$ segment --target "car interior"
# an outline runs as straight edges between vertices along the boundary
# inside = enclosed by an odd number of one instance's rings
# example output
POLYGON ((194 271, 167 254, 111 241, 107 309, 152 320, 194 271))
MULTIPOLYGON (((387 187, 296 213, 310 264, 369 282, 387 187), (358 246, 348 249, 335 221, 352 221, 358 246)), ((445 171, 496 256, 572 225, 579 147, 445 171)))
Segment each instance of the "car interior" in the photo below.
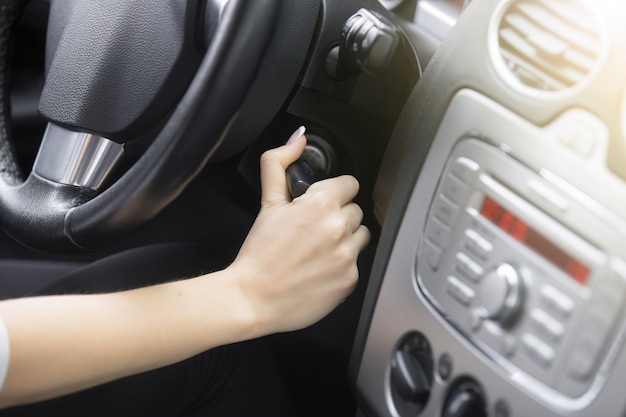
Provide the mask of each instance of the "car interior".
POLYGON ((0 298, 21 297, 73 270, 130 250, 170 242, 201 242, 217 269, 231 263, 255 218, 260 204, 259 155, 281 144, 301 125, 307 126, 307 149, 288 171, 289 184, 302 192, 314 181, 343 174, 355 175, 361 186, 356 202, 364 209, 364 223, 372 233, 371 243, 359 258, 360 281, 353 295, 323 320, 303 331, 267 336, 280 373, 302 416, 412 417, 623 416, 626 409, 621 383, 626 367, 624 294, 626 290, 626 100, 625 3, 608 0, 220 0, 87 2, 71 0, 9 0, 0 6, 0 90, 0 270, 20 277, 19 283, 0 298))

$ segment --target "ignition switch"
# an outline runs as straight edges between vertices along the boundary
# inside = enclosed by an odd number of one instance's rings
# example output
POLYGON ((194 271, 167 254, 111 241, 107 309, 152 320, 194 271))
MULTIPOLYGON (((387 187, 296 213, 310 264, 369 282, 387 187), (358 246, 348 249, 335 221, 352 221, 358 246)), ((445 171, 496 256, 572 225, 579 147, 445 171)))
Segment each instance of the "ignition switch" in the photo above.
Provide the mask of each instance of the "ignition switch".
POLYGON ((307 134, 307 144, 300 158, 288 167, 286 172, 288 185, 291 194, 293 198, 298 197, 305 193, 309 186, 318 181, 332 176, 336 170, 337 162, 337 158, 334 150, 327 141, 316 135, 307 134))

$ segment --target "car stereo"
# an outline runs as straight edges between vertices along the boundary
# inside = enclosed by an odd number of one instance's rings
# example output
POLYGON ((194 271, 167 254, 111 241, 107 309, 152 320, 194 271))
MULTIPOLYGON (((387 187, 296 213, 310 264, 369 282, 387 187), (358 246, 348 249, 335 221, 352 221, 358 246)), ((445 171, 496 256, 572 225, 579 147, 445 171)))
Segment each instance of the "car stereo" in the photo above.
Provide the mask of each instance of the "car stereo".
POLYGON ((610 251, 610 247, 625 247, 626 237, 610 226, 601 207, 562 181, 548 180, 549 172, 528 162, 512 150, 469 135, 455 146, 433 197, 417 254, 416 273, 419 289, 445 320, 490 361, 511 373, 525 375, 516 379, 521 385, 547 386, 568 397, 577 397, 602 384, 611 369, 611 353, 622 347, 617 323, 624 319, 622 300, 626 289, 625 262, 610 251))

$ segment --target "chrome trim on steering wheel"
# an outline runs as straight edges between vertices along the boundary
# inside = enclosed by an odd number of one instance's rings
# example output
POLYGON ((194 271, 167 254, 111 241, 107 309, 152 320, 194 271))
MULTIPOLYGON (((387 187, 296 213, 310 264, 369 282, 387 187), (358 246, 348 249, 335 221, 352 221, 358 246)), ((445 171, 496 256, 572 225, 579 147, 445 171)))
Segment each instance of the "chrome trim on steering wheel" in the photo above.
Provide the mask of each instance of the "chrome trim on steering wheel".
POLYGON ((99 191, 121 160, 124 154, 124 145, 96 135, 71 131, 55 125, 49 124, 44 135, 40 149, 34 164, 33 171, 39 176, 54 182, 86 188, 99 191))

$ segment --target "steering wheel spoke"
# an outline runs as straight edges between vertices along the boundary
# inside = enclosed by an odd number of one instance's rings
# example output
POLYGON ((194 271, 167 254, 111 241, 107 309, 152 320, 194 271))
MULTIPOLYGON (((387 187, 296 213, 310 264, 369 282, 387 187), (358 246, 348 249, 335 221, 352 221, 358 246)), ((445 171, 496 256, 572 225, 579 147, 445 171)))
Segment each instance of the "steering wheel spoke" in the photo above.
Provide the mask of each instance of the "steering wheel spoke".
POLYGON ((62 184, 85 188, 98 192, 102 190, 123 160, 124 154, 124 145, 94 134, 74 132, 55 125, 49 124, 44 135, 41 146, 33 167, 33 173, 45 179, 62 184))

